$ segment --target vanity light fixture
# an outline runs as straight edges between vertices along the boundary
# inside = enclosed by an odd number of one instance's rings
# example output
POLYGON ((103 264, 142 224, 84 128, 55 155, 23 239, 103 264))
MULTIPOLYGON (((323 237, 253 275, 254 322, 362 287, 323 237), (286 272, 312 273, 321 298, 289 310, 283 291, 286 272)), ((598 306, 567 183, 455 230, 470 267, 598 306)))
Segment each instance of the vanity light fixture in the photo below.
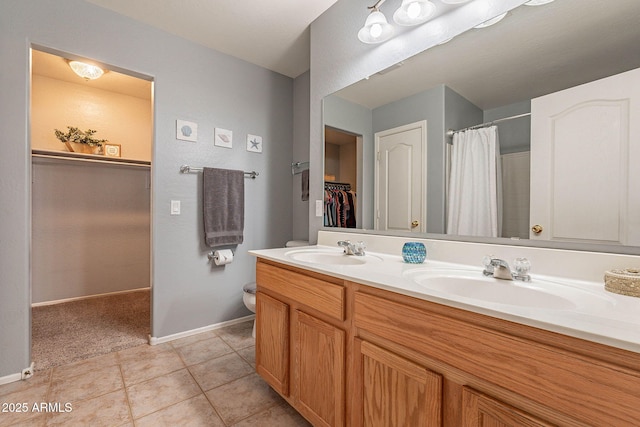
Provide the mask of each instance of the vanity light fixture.
POLYGON ((104 74, 105 70, 97 66, 79 61, 72 60, 68 62, 71 69, 79 76, 87 80, 92 80, 100 78, 104 74))
POLYGON ((486 21, 474 27, 474 28, 479 29, 488 27, 497 23, 503 19, 507 14, 507 12, 504 13, 486 21))
POLYGON ((547 4, 552 2, 555 0, 531 0, 527 2, 526 1, 525 5, 530 6, 538 6, 547 4))
POLYGON ((421 24, 427 21, 433 14, 436 8, 432 2, 428 0, 402 0, 402 5, 394 12, 393 19, 398 25, 405 26, 412 26, 421 24))
POLYGON ((379 5, 386 0, 380 0, 373 6, 368 8, 373 9, 367 18, 363 27, 358 31, 358 37, 361 42, 370 44, 381 43, 391 38, 394 31, 392 26, 387 21, 383 13, 378 10, 379 5))
POLYGON ((441 3, 450 4, 459 4, 464 3, 470 0, 440 0, 443 2, 441 3))

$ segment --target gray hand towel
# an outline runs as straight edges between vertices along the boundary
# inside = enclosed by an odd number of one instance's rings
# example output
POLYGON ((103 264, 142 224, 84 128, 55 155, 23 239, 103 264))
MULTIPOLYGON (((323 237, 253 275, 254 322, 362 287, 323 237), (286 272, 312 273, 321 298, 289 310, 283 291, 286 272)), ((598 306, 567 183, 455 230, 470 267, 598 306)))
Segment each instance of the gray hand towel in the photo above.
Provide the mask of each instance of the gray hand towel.
POLYGON ((244 172, 239 170, 216 169, 204 167, 203 172, 203 212, 205 239, 206 244, 210 247, 215 247, 240 244, 243 242, 244 212, 244 172))
POLYGON ((309 169, 304 169, 306 170, 302 171, 301 178, 301 190, 302 194, 301 199, 303 201, 308 201, 309 199, 309 169))

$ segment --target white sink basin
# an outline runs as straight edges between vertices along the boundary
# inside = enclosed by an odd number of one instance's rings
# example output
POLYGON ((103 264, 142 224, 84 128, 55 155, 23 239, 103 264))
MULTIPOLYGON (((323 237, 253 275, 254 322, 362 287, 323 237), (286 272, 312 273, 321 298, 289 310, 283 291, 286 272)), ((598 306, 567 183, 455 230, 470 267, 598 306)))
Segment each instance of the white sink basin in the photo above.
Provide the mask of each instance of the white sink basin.
POLYGON ((530 282, 504 280, 483 276, 481 271, 472 270, 449 270, 419 269, 405 272, 404 276, 412 280, 419 285, 440 295, 447 294, 471 300, 503 305, 555 310, 571 310, 583 305, 601 304, 607 301, 597 295, 574 287, 535 278, 530 282))
POLYGON ((330 250, 332 249, 305 249, 303 250, 293 250, 286 253, 285 256, 293 260, 303 262, 322 265, 361 265, 373 262, 380 262, 383 260, 377 256, 371 255, 358 256, 352 255, 345 255, 342 249, 330 250))

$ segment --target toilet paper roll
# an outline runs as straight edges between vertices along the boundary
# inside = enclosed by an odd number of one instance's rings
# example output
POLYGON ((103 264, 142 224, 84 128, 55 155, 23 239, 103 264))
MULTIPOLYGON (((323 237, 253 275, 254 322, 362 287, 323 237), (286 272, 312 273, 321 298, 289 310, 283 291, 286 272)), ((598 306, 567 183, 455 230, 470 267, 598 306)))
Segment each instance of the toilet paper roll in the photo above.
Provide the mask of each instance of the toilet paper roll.
POLYGON ((226 249, 224 250, 220 250, 214 251, 214 255, 213 259, 215 264, 218 265, 225 265, 231 263, 233 260, 233 253, 230 249, 226 249))

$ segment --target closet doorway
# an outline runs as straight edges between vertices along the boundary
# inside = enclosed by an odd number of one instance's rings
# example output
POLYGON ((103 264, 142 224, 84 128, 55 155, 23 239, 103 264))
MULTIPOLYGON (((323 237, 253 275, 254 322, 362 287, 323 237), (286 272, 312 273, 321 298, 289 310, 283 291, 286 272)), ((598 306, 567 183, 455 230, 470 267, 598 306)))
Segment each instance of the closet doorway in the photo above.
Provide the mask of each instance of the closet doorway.
POLYGON ((92 61, 48 49, 35 47, 31 50, 32 62, 31 78, 30 137, 32 154, 31 291, 32 314, 31 357, 37 371, 147 343, 151 324, 151 169, 153 130, 153 84, 150 78, 99 64, 105 70, 101 78, 81 77, 70 67, 73 59, 92 65, 92 61), (79 138, 92 143, 75 143, 79 138))
POLYGON ((362 136, 346 131, 325 125, 324 130, 324 227, 339 227, 356 228, 361 227, 361 204, 356 196, 360 190, 359 182, 361 182, 362 136))

